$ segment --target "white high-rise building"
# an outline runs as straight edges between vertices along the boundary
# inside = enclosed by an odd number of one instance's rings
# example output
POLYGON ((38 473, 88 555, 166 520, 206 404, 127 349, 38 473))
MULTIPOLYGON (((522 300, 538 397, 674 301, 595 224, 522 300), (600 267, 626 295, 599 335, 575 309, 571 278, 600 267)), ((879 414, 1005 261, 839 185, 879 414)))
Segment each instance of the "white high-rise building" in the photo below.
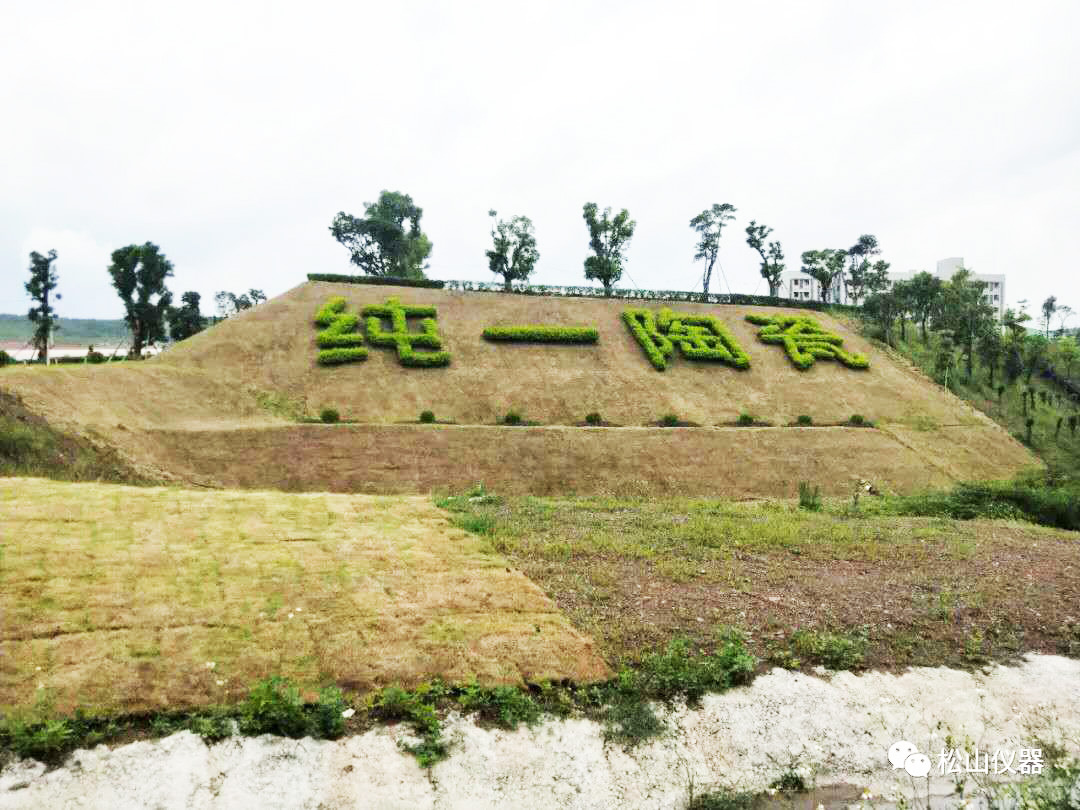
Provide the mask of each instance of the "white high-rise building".
MULTIPOLYGON (((1003 316, 1005 308, 1005 274, 988 274, 970 273, 970 279, 986 283, 984 298, 994 310, 999 321, 1003 316)), ((943 281, 949 281, 955 273, 964 266, 962 257, 950 257, 938 261, 933 275, 943 281)), ((921 271, 908 271, 906 272, 892 272, 888 273, 890 282, 909 280, 921 271)))
MULTIPOLYGON (((796 300, 821 300, 821 285, 809 275, 796 270, 782 272, 780 284, 779 296, 796 300)), ((1005 309, 1005 276, 1001 274, 985 274, 971 273, 971 279, 986 283, 985 300, 992 306, 1000 321, 1005 309)), ((944 281, 948 281, 963 264, 963 257, 950 257, 938 261, 933 275, 944 281)), ((831 288, 829 298, 831 303, 849 304, 847 290, 839 278, 831 288)), ((890 285, 896 281, 909 280, 920 271, 888 272, 890 285)))

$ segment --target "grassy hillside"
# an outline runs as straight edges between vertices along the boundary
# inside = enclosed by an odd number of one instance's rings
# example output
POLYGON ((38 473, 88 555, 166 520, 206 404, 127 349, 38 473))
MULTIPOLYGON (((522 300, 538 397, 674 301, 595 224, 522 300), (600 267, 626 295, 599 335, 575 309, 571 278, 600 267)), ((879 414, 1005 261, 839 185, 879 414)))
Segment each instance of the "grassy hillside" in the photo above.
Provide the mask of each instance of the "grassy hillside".
MULTIPOLYGON (((130 332, 122 319, 78 319, 60 317, 54 340, 59 344, 73 344, 77 345, 104 344, 127 340, 130 332)), ((24 315, 0 314, 0 341, 18 341, 27 342, 32 338, 33 325, 24 315)))
MULTIPOLYGON (((130 365, 0 369, 0 387, 18 393, 29 408, 64 430, 95 433, 146 464, 201 485, 393 493, 428 492, 441 486, 460 487, 480 481, 508 493, 651 494, 719 494, 731 497, 792 497, 802 479, 820 485, 827 494, 847 494, 859 479, 870 479, 882 489, 904 492, 975 478, 1004 478, 1039 462, 986 416, 824 313, 818 322, 843 337, 845 349, 867 355, 870 368, 858 371, 822 359, 806 372, 796 369, 781 346, 763 343, 745 316, 755 308, 679 303, 677 310, 718 316, 751 360, 748 370, 674 357, 664 372, 656 371, 621 317, 627 301, 523 296, 314 282, 213 326, 152 360, 130 365), (442 368, 404 368, 392 348, 368 347, 369 357, 362 363, 330 367, 317 365, 315 313, 332 295, 344 295, 351 313, 398 295, 407 305, 433 306, 450 365, 442 368), (600 340, 586 345, 505 344, 486 341, 480 335, 490 325, 539 324, 594 327, 600 340), (331 406, 356 425, 297 425, 331 406), (496 427, 511 409, 539 427, 496 427), (432 410, 441 425, 416 425, 424 410, 432 410), (608 427, 584 427, 590 412, 597 413, 608 427), (667 414, 690 428, 657 427, 667 414), (751 417, 752 427, 735 426, 741 414, 751 417), (812 427, 794 425, 805 416, 812 427)), ((661 302, 634 302, 657 311, 661 302)))

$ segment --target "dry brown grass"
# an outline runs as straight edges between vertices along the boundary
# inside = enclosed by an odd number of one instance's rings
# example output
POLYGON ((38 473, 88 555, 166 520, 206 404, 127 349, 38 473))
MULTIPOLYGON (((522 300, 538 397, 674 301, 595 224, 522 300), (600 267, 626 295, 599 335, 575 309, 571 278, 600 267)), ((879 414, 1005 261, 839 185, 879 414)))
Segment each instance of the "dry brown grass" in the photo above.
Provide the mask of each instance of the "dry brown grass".
POLYGON ((815 316, 843 335, 849 348, 869 355, 872 368, 861 373, 824 360, 805 373, 795 369, 780 348, 760 343, 744 314, 761 308, 674 303, 676 309, 719 313, 753 359, 748 372, 676 358, 663 374, 653 369, 619 317, 623 308, 643 302, 554 298, 309 282, 189 339, 153 361, 110 366, 4 370, 0 385, 21 394, 26 404, 61 427, 103 436, 133 461, 192 483, 384 492, 420 492, 482 480, 509 492, 681 491, 754 498, 790 493, 802 478, 841 492, 853 477, 867 477, 902 492, 964 478, 1007 477, 1039 461, 987 418, 904 363, 897 363, 824 313, 815 316), (317 367, 313 315, 331 295, 345 295, 351 312, 396 294, 407 303, 434 305, 452 363, 448 368, 404 369, 390 350, 373 348, 366 362, 333 368, 317 367), (816 431, 610 431, 418 433, 393 423, 416 420, 423 409, 463 425, 492 425, 511 409, 543 424, 578 425, 588 412, 598 411, 608 422, 631 426, 651 424, 668 412, 701 425, 731 424, 742 411, 781 427, 808 413, 816 424, 842 423, 855 413, 878 423, 888 435, 868 430, 816 431), (494 345, 479 337, 485 325, 514 323, 596 325, 601 339, 593 346, 494 345), (344 417, 377 427, 329 436, 286 425, 300 414, 315 415, 323 405, 336 407, 344 417), (258 406, 258 392, 273 394, 274 408, 258 406))
POLYGON ((0 596, 0 709, 33 705, 38 693, 48 693, 62 712, 79 705, 124 712, 184 708, 239 699, 256 680, 275 673, 289 676, 310 690, 327 681, 360 690, 395 682, 410 685, 430 677, 500 683, 566 678, 587 681, 606 676, 607 669, 587 638, 573 629, 544 594, 482 541, 450 526, 428 499, 253 492, 226 493, 0 478, 0 527, 3 586, 0 596))
POLYGON ((198 480, 226 487, 273 487, 288 490, 320 489, 343 492, 400 493, 460 490, 477 483, 504 494, 722 495, 730 498, 795 497, 800 480, 815 482, 828 494, 849 494, 858 479, 869 479, 881 490, 902 493, 948 486, 953 480, 1007 477, 1028 465, 1029 454, 1013 442, 1001 442, 1001 431, 988 427, 955 428, 961 446, 943 445, 953 456, 941 459, 933 446, 919 445, 914 450, 882 431, 854 428, 632 428, 408 426, 368 425, 295 425, 273 428, 218 431, 156 431, 148 442, 161 450, 172 466, 198 480), (966 441, 994 449, 984 454, 966 451, 966 441))

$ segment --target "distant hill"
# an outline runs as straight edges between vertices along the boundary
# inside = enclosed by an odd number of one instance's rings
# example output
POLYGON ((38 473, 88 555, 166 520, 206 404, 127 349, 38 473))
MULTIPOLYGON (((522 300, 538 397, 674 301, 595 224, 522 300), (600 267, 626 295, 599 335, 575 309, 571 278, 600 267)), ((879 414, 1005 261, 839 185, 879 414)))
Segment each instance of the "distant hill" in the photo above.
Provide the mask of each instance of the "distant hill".
MULTIPOLYGON (((116 342, 127 338, 129 334, 126 324, 123 320, 60 318, 55 340, 59 344, 83 344, 116 342)), ((0 314, 0 341, 30 341, 34 325, 27 319, 26 315, 0 314)))

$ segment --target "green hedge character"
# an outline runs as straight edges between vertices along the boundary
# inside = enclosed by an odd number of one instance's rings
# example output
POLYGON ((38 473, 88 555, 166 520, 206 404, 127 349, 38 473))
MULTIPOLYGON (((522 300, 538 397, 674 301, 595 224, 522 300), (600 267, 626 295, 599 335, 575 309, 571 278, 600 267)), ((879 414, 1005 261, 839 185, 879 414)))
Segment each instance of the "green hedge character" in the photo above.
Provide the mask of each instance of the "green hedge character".
POLYGON ((842 348, 843 338, 834 333, 824 330, 816 320, 802 315, 779 315, 769 316, 757 314, 746 315, 746 320, 762 327, 758 332, 759 339, 766 343, 782 345, 794 365, 801 370, 808 370, 818 358, 836 360, 851 369, 866 369, 869 365, 868 359, 863 355, 850 353, 842 348))

